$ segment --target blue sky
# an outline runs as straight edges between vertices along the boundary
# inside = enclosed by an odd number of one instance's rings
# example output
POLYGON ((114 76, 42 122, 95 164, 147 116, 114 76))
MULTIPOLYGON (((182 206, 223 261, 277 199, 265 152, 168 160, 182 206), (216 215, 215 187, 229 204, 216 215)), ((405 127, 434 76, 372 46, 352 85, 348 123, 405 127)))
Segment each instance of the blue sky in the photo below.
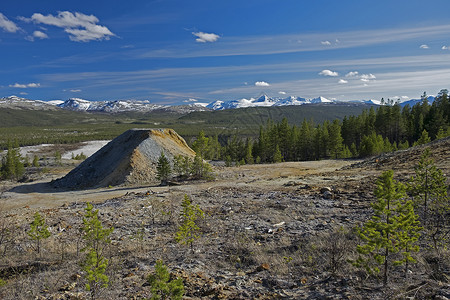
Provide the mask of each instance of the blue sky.
POLYGON ((263 92, 274 97, 299 96, 309 98, 321 96, 332 99, 347 100, 393 98, 419 98, 422 93, 435 94, 441 89, 450 87, 450 0, 404 1, 269 0, 230 0, 226 1, 204 0, 180 1, 176 0, 90 1, 25 1, 3 1, 0 6, 0 96, 16 95, 32 99, 52 100, 76 97, 92 100, 138 99, 163 104, 177 104, 256 97, 263 92))

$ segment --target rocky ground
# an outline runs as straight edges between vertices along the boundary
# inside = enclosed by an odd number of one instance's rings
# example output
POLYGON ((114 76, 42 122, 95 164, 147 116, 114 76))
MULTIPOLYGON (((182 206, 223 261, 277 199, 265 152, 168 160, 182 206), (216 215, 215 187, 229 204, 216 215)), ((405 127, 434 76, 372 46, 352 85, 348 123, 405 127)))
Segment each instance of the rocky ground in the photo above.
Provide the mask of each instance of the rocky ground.
MULTIPOLYGON (((2 185, 2 216, 0 227, 0 277, 7 281, 0 289, 0 297, 4 299, 87 299, 82 271, 79 264, 85 254, 79 252, 82 243, 80 231, 86 201, 95 203, 104 226, 113 226, 112 240, 107 253, 110 260, 108 275, 111 281, 100 297, 104 299, 143 299, 152 296, 146 278, 154 269, 156 260, 162 259, 173 275, 183 278, 188 299, 450 299, 450 264, 447 252, 442 253, 438 273, 435 265, 436 256, 425 249, 418 254, 418 262, 409 268, 408 279, 404 279, 400 269, 393 268, 389 287, 383 287, 380 281, 351 266, 346 260, 354 258, 357 240, 352 230, 370 217, 370 202, 374 200, 373 192, 376 178, 386 169, 394 169, 396 178, 404 181, 414 172, 413 167, 424 148, 419 147, 406 152, 382 156, 364 161, 332 161, 302 162, 232 167, 214 167, 215 181, 185 182, 176 186, 127 186, 79 191, 58 191, 46 185, 48 181, 68 171, 72 166, 59 167, 57 173, 45 173, 34 182, 17 185, 11 183, 2 185), (179 216, 184 195, 188 195, 205 213, 205 219, 199 224, 202 233, 191 249, 175 242, 174 237, 179 225, 179 216), (26 232, 36 210, 45 217, 52 233, 51 237, 43 242, 41 255, 36 254, 26 232)), ((438 166, 448 173, 450 166, 449 139, 431 147, 438 166)))

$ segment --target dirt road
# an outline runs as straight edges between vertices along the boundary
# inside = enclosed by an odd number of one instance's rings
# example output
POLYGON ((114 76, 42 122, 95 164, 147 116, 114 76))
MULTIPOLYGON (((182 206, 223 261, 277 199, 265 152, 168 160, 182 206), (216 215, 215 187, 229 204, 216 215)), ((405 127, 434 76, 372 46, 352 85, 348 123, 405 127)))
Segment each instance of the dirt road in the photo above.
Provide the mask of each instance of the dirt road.
POLYGON ((331 160, 323 161, 293 162, 265 165, 249 165, 228 168, 224 167, 216 167, 214 170, 216 178, 214 181, 193 183, 172 187, 148 186, 125 186, 74 191, 63 191, 55 189, 48 184, 52 179, 56 178, 62 174, 48 174, 44 180, 29 183, 3 186, 4 191, 0 196, 4 209, 9 210, 24 208, 39 209, 52 208, 75 202, 102 202, 108 199, 122 196, 129 192, 141 193, 150 190, 157 192, 163 192, 170 189, 172 193, 189 193, 219 187, 239 187, 256 188, 264 190, 277 189, 289 183, 297 185, 306 184, 310 185, 325 184, 332 184, 341 177, 333 172, 356 161, 331 160), (331 177, 326 175, 333 173, 331 177))

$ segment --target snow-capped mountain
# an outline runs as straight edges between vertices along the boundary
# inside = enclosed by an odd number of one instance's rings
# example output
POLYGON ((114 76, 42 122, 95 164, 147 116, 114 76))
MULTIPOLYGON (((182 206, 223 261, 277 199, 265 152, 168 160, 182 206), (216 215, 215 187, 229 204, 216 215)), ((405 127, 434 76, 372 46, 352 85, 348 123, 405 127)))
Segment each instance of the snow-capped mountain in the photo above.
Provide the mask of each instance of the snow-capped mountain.
MULTIPOLYGON (((5 108, 54 110, 61 109, 77 111, 114 113, 127 112, 147 112, 156 110, 160 110, 177 113, 188 113, 194 111, 217 110, 231 109, 253 107, 265 107, 280 106, 299 105, 322 104, 327 105, 337 103, 376 105, 382 105, 381 100, 363 100, 347 101, 331 100, 324 97, 310 98, 310 99, 294 96, 290 96, 285 98, 271 97, 264 94, 257 97, 249 99, 245 98, 227 101, 217 100, 210 103, 195 103, 184 105, 173 105, 175 106, 153 104, 149 101, 127 100, 101 101, 93 101, 77 98, 71 98, 65 101, 60 100, 44 101, 27 99, 15 96, 0 98, 0 107, 5 108)), ((422 100, 420 99, 413 99, 399 103, 403 107, 407 105, 412 106, 422 100)), ((430 105, 435 100, 435 96, 428 96, 428 101, 430 105)))
POLYGON ((264 94, 257 98, 252 98, 248 99, 244 98, 238 100, 224 101, 219 100, 212 102, 205 107, 215 110, 232 109, 236 108, 257 107, 267 107, 272 106, 276 104, 277 100, 276 98, 271 98, 264 94))
POLYGON ((14 95, 6 97, 0 98, 0 107, 5 108, 23 109, 34 110, 54 110, 56 109, 54 105, 45 101, 37 100, 33 100, 22 98, 14 95))
MULTIPOLYGON (((259 97, 255 98, 225 101, 219 100, 210 103, 205 107, 215 110, 219 110, 241 108, 247 107, 278 106, 300 105, 315 104, 329 104, 340 103, 355 104, 378 105, 382 105, 382 101, 373 99, 367 100, 351 100, 347 101, 341 100, 331 100, 324 97, 318 97, 309 99, 295 96, 291 96, 284 98, 280 98, 276 97, 272 98, 264 94, 259 97)), ((400 106, 403 107, 407 105, 413 106, 414 104, 419 103, 422 99, 411 99, 411 100, 400 102, 400 106)), ((435 96, 428 96, 428 100, 429 104, 433 103, 435 96)))
POLYGON ((104 112, 118 112, 139 111, 144 112, 151 111, 157 109, 165 108, 167 106, 161 105, 152 104, 148 101, 126 100, 104 101, 91 101, 83 99, 77 98, 71 98, 56 106, 65 109, 79 111, 104 112))
POLYGON ((206 106, 209 108, 215 110, 232 109, 236 108, 253 107, 264 107, 277 106, 300 105, 308 104, 329 103, 333 103, 333 101, 322 97, 307 99, 299 97, 292 96, 285 98, 271 98, 264 94, 259 97, 247 99, 245 98, 238 100, 224 101, 218 100, 211 103, 206 106))
POLYGON ((180 113, 189 113, 195 111, 200 111, 211 110, 206 107, 207 103, 196 103, 184 105, 176 105, 174 106, 153 104, 148 101, 126 100, 104 101, 93 101, 77 98, 71 98, 65 101, 59 100, 44 101, 27 99, 15 96, 10 96, 8 97, 0 98, 0 107, 4 108, 36 110, 57 110, 62 109, 66 110, 90 112, 118 113, 123 112, 148 112, 156 110, 162 110, 167 112, 180 113))
POLYGON ((322 96, 308 100, 311 102, 309 103, 315 103, 313 104, 320 103, 331 103, 335 102, 324 97, 320 97, 322 96))
POLYGON ((291 96, 288 97, 283 99, 281 99, 274 104, 274 106, 281 106, 298 105, 302 105, 308 103, 307 100, 307 99, 299 97, 291 96))
MULTIPOLYGON (((410 99, 412 100, 405 101, 400 103, 400 106, 403 107, 407 105, 409 105, 411 107, 418 103, 419 103, 423 100, 421 99, 410 99)), ((432 104, 434 102, 435 98, 434 96, 428 96, 427 99, 429 104, 432 104)))

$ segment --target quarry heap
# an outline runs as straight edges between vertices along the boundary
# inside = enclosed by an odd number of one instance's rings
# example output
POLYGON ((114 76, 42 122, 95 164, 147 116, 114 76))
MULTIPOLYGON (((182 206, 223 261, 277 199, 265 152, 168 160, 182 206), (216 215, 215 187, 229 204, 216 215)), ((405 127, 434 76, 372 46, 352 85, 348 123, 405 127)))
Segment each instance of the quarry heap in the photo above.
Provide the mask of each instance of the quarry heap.
POLYGON ((54 186, 59 188, 78 189, 114 186, 126 184, 139 184, 156 182, 156 168, 158 160, 162 152, 171 162, 176 155, 186 156, 192 158, 195 156, 195 152, 188 146, 184 139, 171 129, 131 129, 118 136, 83 162, 64 177, 53 182, 54 186))

